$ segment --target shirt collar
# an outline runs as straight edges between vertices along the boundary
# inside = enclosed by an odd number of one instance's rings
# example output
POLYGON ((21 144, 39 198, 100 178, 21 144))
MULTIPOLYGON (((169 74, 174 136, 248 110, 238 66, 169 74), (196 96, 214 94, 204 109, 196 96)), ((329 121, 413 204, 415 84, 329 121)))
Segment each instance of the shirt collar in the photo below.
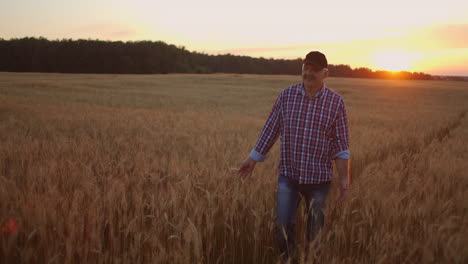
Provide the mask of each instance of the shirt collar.
MULTIPOLYGON (((325 84, 323 84, 322 89, 317 92, 313 97, 315 98, 319 98, 324 94, 325 94, 327 88, 325 84)), ((303 82, 301 82, 299 86, 298 84, 298 93, 299 93, 304 96, 308 96, 304 88, 303 82)))

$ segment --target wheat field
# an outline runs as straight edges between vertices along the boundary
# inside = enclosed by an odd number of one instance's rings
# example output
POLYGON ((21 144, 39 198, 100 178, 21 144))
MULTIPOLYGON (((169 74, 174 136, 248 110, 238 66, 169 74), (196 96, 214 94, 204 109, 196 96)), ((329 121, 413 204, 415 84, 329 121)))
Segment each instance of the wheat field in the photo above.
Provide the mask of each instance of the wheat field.
MULTIPOLYGON (((274 235, 275 195, 278 175, 279 141, 275 144, 266 161, 258 164, 251 178, 241 182, 235 171, 253 147, 275 100, 281 90, 300 81, 300 76, 214 74, 210 75, 102 75, 80 74, 0 73, 0 229, 0 263, 279 263, 274 235)), ((337 203, 338 192, 335 178, 327 203, 324 229, 317 240, 318 249, 311 252, 317 263, 468 263, 468 103, 468 86, 467 82, 384 80, 329 78, 326 84, 344 97, 348 112, 350 127, 351 175, 350 192, 344 203, 337 203)), ((305 242, 304 202, 300 204, 296 226, 300 245, 305 242)))

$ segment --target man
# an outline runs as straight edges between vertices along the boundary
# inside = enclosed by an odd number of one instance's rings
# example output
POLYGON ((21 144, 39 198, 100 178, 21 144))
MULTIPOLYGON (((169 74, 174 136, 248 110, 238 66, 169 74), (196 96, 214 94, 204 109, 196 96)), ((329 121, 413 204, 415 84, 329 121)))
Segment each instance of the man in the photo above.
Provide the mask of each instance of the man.
POLYGON ((306 55, 302 65, 302 76, 303 82, 291 86, 283 90, 279 95, 275 103, 257 142, 249 157, 240 165, 239 174, 242 180, 251 175, 257 162, 261 162, 265 160, 267 154, 279 136, 281 136, 279 172, 276 205, 276 234, 281 255, 285 258, 291 257, 295 251, 295 215, 302 196, 305 198, 308 210, 307 217, 307 245, 314 239, 324 224, 324 212, 325 202, 331 185, 333 170, 332 160, 334 160, 340 179, 340 202, 344 199, 348 191, 349 166, 348 121, 344 102, 342 97, 324 84, 324 79, 328 77, 328 63, 325 55, 317 51, 312 51, 306 55))

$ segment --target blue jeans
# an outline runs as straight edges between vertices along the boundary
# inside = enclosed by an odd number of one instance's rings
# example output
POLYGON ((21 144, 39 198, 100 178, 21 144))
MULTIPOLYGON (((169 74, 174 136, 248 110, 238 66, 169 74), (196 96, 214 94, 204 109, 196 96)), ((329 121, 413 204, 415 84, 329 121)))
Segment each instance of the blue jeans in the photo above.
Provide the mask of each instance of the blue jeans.
POLYGON ((295 253, 296 242, 295 231, 295 221, 297 209, 300 203, 301 197, 304 197, 308 208, 307 213, 307 245, 314 239, 324 224, 324 215, 323 211, 325 206, 325 202, 332 182, 317 184, 299 184, 287 177, 280 175, 278 180, 277 197, 277 213, 275 222, 276 226, 276 232, 277 240, 281 256, 284 258, 292 257, 295 253))

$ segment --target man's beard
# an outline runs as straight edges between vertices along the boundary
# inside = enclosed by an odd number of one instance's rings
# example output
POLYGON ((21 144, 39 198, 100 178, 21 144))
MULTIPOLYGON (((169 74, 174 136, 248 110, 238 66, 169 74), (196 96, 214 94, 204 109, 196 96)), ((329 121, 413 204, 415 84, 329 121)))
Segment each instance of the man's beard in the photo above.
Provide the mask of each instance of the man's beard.
POLYGON ((317 80, 316 76, 309 74, 303 74, 303 76, 302 76, 304 81, 315 81, 317 80))

